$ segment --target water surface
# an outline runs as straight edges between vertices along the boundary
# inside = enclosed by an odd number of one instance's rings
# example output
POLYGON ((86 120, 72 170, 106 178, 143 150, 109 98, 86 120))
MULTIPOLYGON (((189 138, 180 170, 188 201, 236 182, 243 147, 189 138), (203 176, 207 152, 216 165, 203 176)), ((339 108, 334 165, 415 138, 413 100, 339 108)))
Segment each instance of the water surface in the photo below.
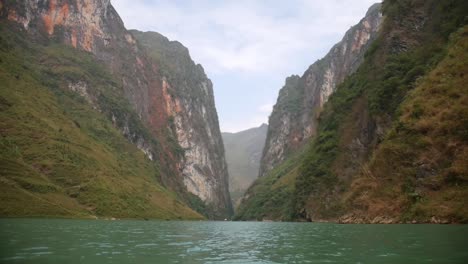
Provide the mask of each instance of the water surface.
POLYGON ((0 219, 0 263, 412 263, 468 263, 468 225, 347 225, 308 223, 219 222, 111 221, 93 220, 28 219, 0 219))

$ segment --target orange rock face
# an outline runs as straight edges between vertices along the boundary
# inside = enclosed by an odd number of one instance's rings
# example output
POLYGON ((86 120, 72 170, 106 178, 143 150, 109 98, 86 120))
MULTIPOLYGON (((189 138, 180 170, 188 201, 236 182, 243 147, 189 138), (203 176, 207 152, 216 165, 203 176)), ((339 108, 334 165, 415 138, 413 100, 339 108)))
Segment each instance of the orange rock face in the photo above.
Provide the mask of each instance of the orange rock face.
POLYGON ((164 99, 166 108, 166 112, 168 116, 174 116, 182 111, 182 107, 179 100, 177 98, 173 98, 169 93, 168 89, 172 89, 171 88, 168 82, 164 79, 162 81, 162 95, 164 99))
POLYGON ((200 68, 191 61, 188 52, 180 43, 167 43, 173 47, 161 51, 168 52, 174 48, 180 49, 171 57, 177 63, 183 62, 185 67, 190 67, 195 72, 193 76, 187 76, 176 71, 167 78, 161 75, 160 62, 152 61, 144 50, 140 50, 133 32, 126 30, 121 19, 112 7, 109 0, 50 0, 46 1, 22 0, 25 5, 11 4, 4 4, 2 14, 7 10, 8 19, 19 23, 28 31, 34 35, 46 36, 80 50, 88 51, 114 75, 116 83, 122 84, 123 94, 149 133, 140 133, 132 131, 133 127, 128 125, 126 117, 115 117, 112 109, 108 109, 115 126, 152 160, 156 158, 161 168, 161 179, 165 185, 181 191, 184 185, 184 179, 191 179, 191 186, 195 184, 194 189, 206 190, 195 194, 202 199, 209 197, 214 209, 213 215, 223 219, 233 212, 227 188, 227 171, 224 159, 224 153, 212 93, 208 87, 211 83, 200 68), (185 87, 173 79, 185 78, 185 87), (121 122, 116 122, 116 118, 122 118, 121 122), (198 176, 190 178, 193 173, 198 176), (188 91, 193 97, 187 96, 188 91))
POLYGON ((63 25, 66 19, 68 18, 69 14, 69 6, 67 2, 63 3, 61 7, 57 8, 57 0, 50 0, 49 4, 49 8, 47 13, 43 14, 42 18, 47 32, 51 36, 54 32, 55 26, 58 25, 63 25))

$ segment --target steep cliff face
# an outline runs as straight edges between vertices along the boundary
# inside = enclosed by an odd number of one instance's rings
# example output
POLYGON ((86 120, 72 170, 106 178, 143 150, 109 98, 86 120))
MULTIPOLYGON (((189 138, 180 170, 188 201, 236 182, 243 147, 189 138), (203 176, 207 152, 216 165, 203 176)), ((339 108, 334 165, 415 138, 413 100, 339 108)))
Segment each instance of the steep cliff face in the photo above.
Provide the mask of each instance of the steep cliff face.
MULTIPOLYGON (((125 96, 132 106, 139 118, 147 124, 153 135, 162 139, 158 128, 165 126, 165 117, 159 106, 163 103, 162 90, 162 81, 158 75, 152 74, 157 66, 151 64, 140 50, 133 36, 124 27, 123 23, 109 1, 82 1, 52 0, 50 1, 35 1, 7 2, 3 3, 2 15, 10 21, 18 22, 30 34, 31 38, 42 44, 47 44, 51 42, 66 44, 78 49, 92 53, 96 58, 107 66, 118 81, 119 88, 123 90, 125 96)), ((122 131, 129 140, 136 144, 152 159, 158 152, 149 137, 145 137, 133 129, 127 113, 116 112, 103 106, 102 109, 122 131)), ((80 83, 83 92, 88 85, 86 81, 78 78, 70 82, 71 88, 80 83)), ((96 99, 92 101, 98 109, 99 103, 96 99)), ((172 162, 168 161, 163 163, 169 164, 172 162)))
MULTIPOLYGON (((17 22, 29 35, 35 41, 45 45, 52 43, 64 43, 77 49, 92 53, 94 57, 107 67, 116 80, 115 91, 121 91, 123 99, 130 103, 132 111, 122 111, 111 107, 112 103, 97 92, 89 81, 76 76, 69 80, 69 89, 83 95, 94 108, 104 113, 129 141, 136 145, 148 158, 157 162, 161 169, 161 180, 163 184, 175 190, 188 201, 194 200, 184 194, 187 190, 200 198, 210 209, 209 217, 224 218, 232 213, 227 184, 227 172, 214 102, 211 82, 206 77, 200 65, 194 66, 184 47, 182 52, 170 53, 179 57, 184 67, 166 69, 171 62, 156 60, 147 55, 146 48, 141 46, 130 31, 126 30, 120 18, 109 1, 56 0, 44 1, 1 2, 1 16, 12 22, 17 22)), ((166 48, 160 45, 161 53, 167 52, 166 48)))
POLYGON ((387 0, 382 3, 382 11, 385 18, 377 37, 365 55, 363 61, 356 71, 345 79, 328 99, 319 115, 315 136, 308 141, 306 147, 296 151, 263 177, 259 178, 247 192, 237 216, 241 219, 279 219, 309 221, 330 221, 348 223, 468 223, 468 212, 466 208, 468 187, 466 153, 468 144, 466 133, 468 110, 465 103, 468 93, 466 86, 466 71, 467 23, 468 3, 462 0, 428 1, 408 0, 399 1, 387 0))
POLYGON ((330 99, 320 117, 317 140, 312 143, 304 158, 295 187, 295 209, 298 217, 311 220, 327 220, 349 222, 373 222, 387 223, 396 222, 467 222, 467 211, 460 205, 466 202, 466 172, 462 168, 467 161, 463 158, 467 143, 460 136, 448 131, 458 131, 464 123, 463 119, 457 118, 455 113, 466 115, 467 109, 459 105, 468 92, 462 85, 464 74, 466 66, 462 63, 455 64, 451 58, 457 57, 464 62, 463 55, 455 55, 466 44, 465 26, 468 7, 465 1, 407 1, 385 1, 382 8, 385 19, 381 33, 358 71, 344 82, 330 99), (441 141, 450 142, 451 148, 442 147, 441 141), (445 112, 443 121, 437 117, 440 112, 445 112), (449 98, 456 91, 457 96, 449 98), (441 129, 447 132, 436 133, 441 129))
POLYGON ((163 79, 163 94, 166 99, 166 111, 169 118, 171 132, 184 154, 180 162, 184 184, 189 192, 197 196, 209 206, 208 212, 214 217, 233 214, 228 189, 228 174, 226 162, 224 156, 224 148, 219 127, 218 119, 215 107, 212 83, 205 74, 202 66, 193 62, 186 47, 176 41, 170 41, 165 37, 155 32, 141 32, 133 30, 133 34, 146 50, 156 64, 160 66, 159 71, 163 79))
POLYGON ((302 77, 295 75, 287 78, 285 85, 280 91, 277 102, 269 119, 269 129, 261 164, 259 176, 263 176, 295 151, 316 133, 317 123, 317 118, 324 104, 340 83, 349 75, 356 71, 363 60, 365 53, 377 35, 382 18, 380 11, 380 4, 375 4, 368 11, 365 17, 355 26, 348 30, 342 40, 332 48, 326 56, 309 67, 302 77))
POLYGON ((150 112, 148 100, 150 91, 156 89, 149 89, 152 80, 148 74, 151 70, 151 66, 145 59, 144 54, 140 52, 134 37, 125 29, 122 21, 108 0, 101 1, 63 0, 52 0, 48 1, 35 1, 3 2, 2 15, 11 21, 15 21, 19 23, 38 40, 45 41, 49 39, 70 45, 78 49, 90 52, 109 66, 113 73, 119 73, 126 94, 137 109, 138 114, 147 118, 150 112))
POLYGON ((103 109, 112 109, 112 112, 127 113, 133 130, 144 136, 149 134, 123 96, 123 91, 116 88, 118 83, 110 72, 89 53, 59 43, 40 44, 31 40, 24 30, 20 30, 16 24, 1 19, 0 24, 0 135, 0 212, 1 217, 19 217, 34 216, 61 217, 191 219, 203 219, 201 215, 190 209, 178 195, 160 184, 161 174, 157 163, 151 160, 139 149, 140 145, 130 143, 103 109))
POLYGON ((277 101, 270 116, 266 141, 260 165, 259 177, 246 192, 236 213, 236 219, 266 219, 291 220, 295 219, 294 206, 295 184, 306 147, 316 134, 320 115, 327 100, 347 76, 355 72, 364 59, 364 55, 376 38, 382 21, 381 4, 374 4, 359 23, 346 32, 342 40, 334 46, 324 58, 311 65, 302 76, 294 75, 287 77, 284 87, 280 90, 277 101))

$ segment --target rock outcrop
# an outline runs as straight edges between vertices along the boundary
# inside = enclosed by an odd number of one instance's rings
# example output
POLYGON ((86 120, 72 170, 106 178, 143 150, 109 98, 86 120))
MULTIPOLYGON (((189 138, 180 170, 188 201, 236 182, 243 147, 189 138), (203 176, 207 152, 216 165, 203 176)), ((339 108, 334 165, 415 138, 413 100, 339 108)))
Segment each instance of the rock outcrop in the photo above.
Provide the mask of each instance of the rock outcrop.
POLYGON ((224 208, 230 215, 232 211, 228 189, 228 174, 226 162, 224 156, 224 149, 215 106, 212 81, 207 77, 202 66, 193 62, 186 47, 176 41, 170 41, 165 37, 155 32, 140 32, 133 29, 132 33, 146 50, 155 63, 160 66, 158 70, 163 80, 163 93, 165 100, 165 110, 169 118, 169 127, 177 142, 184 154, 180 162, 184 185, 190 193, 194 194, 210 206, 209 210, 215 217, 217 208, 224 208))
MULTIPOLYGON (((357 69, 351 66, 345 69, 354 73, 345 78, 340 85, 333 84, 335 74, 329 60, 317 62, 302 78, 291 76, 282 90, 270 122, 270 143, 267 142, 263 175, 249 188, 234 218, 243 220, 262 219, 354 223, 467 223, 468 164, 467 155, 466 119, 468 108, 464 102, 468 100, 467 79, 467 30, 466 17, 468 7, 463 0, 439 1, 435 0, 419 1, 415 0, 389 1, 382 2, 383 21, 377 36, 362 58, 357 57, 361 62, 357 69), (307 90, 307 79, 318 81, 314 89, 307 90), (316 103, 306 104, 310 98, 316 103), (296 142, 308 147, 301 148, 296 142)), ((358 40, 366 34, 358 33, 355 45, 335 46, 331 54, 361 46, 365 41, 358 40)), ((341 65, 353 65, 346 63, 345 59, 341 65)))
MULTIPOLYGON (((187 49, 179 44, 169 43, 169 48, 175 48, 171 55, 180 56, 176 59, 184 62, 175 68, 165 67, 173 62, 155 60, 148 55, 152 51, 142 46, 131 32, 126 30, 121 19, 108 0, 101 1, 63 0, 37 1, 30 0, 15 2, 1 1, 0 12, 1 17, 18 23, 36 41, 44 43, 53 42, 64 43, 77 49, 89 52, 107 67, 118 80, 116 90, 120 89, 149 134, 143 133, 137 129, 127 112, 118 112, 90 99, 96 109, 106 114, 128 139, 145 153, 149 159, 154 159, 161 168, 161 179, 164 185, 176 190, 183 196, 186 191, 195 195, 203 201, 209 210, 206 214, 213 218, 224 218, 232 214, 232 206, 229 198, 227 173, 221 136, 218 124, 211 83, 204 73, 202 67, 193 63, 189 57, 187 49)), ((75 90, 79 93, 92 93, 92 87, 88 87, 80 80, 75 80, 70 86, 70 90, 75 90)), ((165 44, 159 46, 161 54, 167 52, 165 44)))
POLYGON ((356 25, 346 32, 342 40, 332 48, 326 56, 309 67, 302 77, 295 75, 288 77, 284 87, 280 90, 277 102, 270 117, 268 134, 263 153, 259 175, 263 176, 286 158, 289 154, 294 152, 316 133, 317 123, 317 118, 324 104, 340 83, 349 75, 356 71, 363 60, 364 55, 377 35, 382 19, 380 11, 380 4, 375 4, 368 11, 365 17, 356 25))
POLYGON ((382 20, 380 9, 381 4, 374 4, 359 23, 347 31, 341 41, 332 47, 327 55, 310 66, 302 76, 294 75, 287 77, 284 85, 279 93, 277 101, 270 116, 266 141, 261 161, 258 179, 252 184, 243 197, 236 213, 235 219, 250 220, 254 219, 260 220, 265 218, 284 221, 289 221, 297 218, 294 206, 295 187, 296 179, 299 175, 305 148, 317 133, 319 117, 325 104, 345 78, 355 72, 363 61, 366 52, 377 37, 382 20))

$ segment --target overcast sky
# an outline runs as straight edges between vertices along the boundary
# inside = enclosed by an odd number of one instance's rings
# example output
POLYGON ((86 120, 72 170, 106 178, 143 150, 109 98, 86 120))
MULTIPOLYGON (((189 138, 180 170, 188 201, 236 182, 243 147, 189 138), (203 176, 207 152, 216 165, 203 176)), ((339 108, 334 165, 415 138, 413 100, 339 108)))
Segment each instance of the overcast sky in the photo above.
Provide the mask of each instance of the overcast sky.
POLYGON ((157 31, 172 40, 178 40, 188 48, 194 61, 201 64, 214 85, 215 99, 222 132, 236 132, 260 125, 267 122, 272 106, 276 101, 279 89, 283 86, 286 77, 293 74, 302 75, 309 65, 326 54, 333 45, 341 39, 346 31, 363 17, 370 6, 380 0, 291 0, 287 1, 265 0, 227 0, 221 1, 209 0, 112 0, 112 4, 117 10, 128 29, 137 29, 143 31, 157 31))

